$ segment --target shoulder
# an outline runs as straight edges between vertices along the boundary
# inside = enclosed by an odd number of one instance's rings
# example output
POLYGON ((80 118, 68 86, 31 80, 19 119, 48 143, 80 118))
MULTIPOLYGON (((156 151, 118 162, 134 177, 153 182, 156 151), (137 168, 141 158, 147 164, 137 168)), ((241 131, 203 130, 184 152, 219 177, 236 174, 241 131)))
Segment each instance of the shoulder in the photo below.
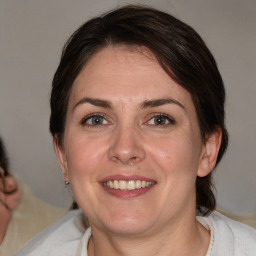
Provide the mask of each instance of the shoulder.
POLYGON ((72 252, 77 250, 78 245, 81 238, 85 231, 85 228, 83 224, 83 213, 79 210, 70 211, 55 222, 47 228, 41 232, 33 238, 20 250, 14 256, 43 256, 47 255, 50 256, 61 255, 65 256, 72 255, 72 252))
MULTIPOLYGON (((248 226, 233 220, 215 211, 207 218, 210 219, 213 225, 214 235, 214 246, 213 251, 217 251, 223 255, 227 255, 238 256, 245 255, 250 256, 255 255, 256 247, 256 230, 248 226)), ((213 254, 214 255, 220 255, 218 254, 213 254)))
POLYGON ((0 247, 0 255, 12 255, 34 236, 65 214, 69 210, 62 208, 58 208, 47 203, 38 198, 33 192, 28 185, 23 182, 16 175, 15 177, 19 189, 22 194, 20 201, 16 209, 12 213, 12 217, 9 223, 8 228, 3 241, 0 247))

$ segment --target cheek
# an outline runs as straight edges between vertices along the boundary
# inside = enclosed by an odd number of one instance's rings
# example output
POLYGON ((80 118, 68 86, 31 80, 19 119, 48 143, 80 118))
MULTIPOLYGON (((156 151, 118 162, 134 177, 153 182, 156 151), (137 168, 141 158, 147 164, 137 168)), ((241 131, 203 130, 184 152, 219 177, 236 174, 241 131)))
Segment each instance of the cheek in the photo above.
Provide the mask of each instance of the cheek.
POLYGON ((70 180, 72 191, 77 202, 84 212, 88 215, 88 206, 94 205, 96 202, 100 202, 101 199, 97 197, 97 192, 96 194, 94 190, 98 188, 98 183, 97 178, 105 163, 106 149, 103 145, 104 145, 101 140, 101 144, 97 139, 91 139, 85 136, 73 135, 71 140, 66 140, 67 156, 67 165, 68 173, 70 180))
POLYGON ((69 150, 65 153, 67 154, 67 159, 69 174, 74 177, 75 175, 80 177, 89 175, 94 172, 99 168, 102 161, 106 155, 106 143, 105 143, 94 138, 90 138, 81 136, 73 136, 71 140, 68 140, 66 147, 69 150))
POLYGON ((167 213, 166 218, 168 218, 168 214, 175 209, 181 209, 185 205, 189 205, 194 203, 194 199, 195 193, 194 194, 196 176, 198 165, 198 159, 197 154, 195 154, 196 148, 195 150, 196 145, 190 142, 190 136, 173 136, 160 140, 156 140, 153 147, 148 148, 148 151, 152 160, 151 167, 152 165, 158 176, 159 183, 161 186, 161 197, 157 197, 157 202, 168 210, 165 212, 167 213))
POLYGON ((200 152, 200 147, 198 142, 189 136, 183 133, 180 137, 177 133, 177 135, 159 139, 151 143, 149 149, 148 147, 148 152, 150 152, 151 157, 156 165, 161 168, 167 176, 172 175, 180 175, 178 176, 186 175, 190 173, 196 173, 198 168, 200 152))

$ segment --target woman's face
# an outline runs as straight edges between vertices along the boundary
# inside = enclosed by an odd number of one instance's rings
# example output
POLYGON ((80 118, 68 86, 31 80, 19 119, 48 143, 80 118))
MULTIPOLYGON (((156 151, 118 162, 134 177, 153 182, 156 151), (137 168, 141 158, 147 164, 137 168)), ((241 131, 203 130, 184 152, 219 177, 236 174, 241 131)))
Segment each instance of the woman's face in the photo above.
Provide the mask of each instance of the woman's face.
POLYGON ((205 176, 209 171, 205 162, 206 149, 202 142, 195 109, 189 93, 183 88, 174 82, 162 69, 151 53, 145 49, 138 51, 123 47, 109 47, 101 50, 90 59, 76 79, 73 86, 68 106, 63 147, 55 146, 60 165, 65 179, 70 182, 76 200, 88 218, 93 229, 127 235, 140 234, 156 231, 173 225, 186 216, 195 215, 195 180, 197 175, 205 176))

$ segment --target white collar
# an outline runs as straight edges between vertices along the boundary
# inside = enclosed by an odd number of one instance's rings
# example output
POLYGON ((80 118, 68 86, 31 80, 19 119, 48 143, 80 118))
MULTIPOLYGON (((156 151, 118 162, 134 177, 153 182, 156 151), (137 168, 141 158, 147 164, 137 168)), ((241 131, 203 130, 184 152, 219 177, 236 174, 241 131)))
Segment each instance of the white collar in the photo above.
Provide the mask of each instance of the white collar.
MULTIPOLYGON (((214 230, 212 222, 209 218, 197 216, 197 221, 201 223, 206 229, 210 231, 210 241, 209 246, 207 251, 206 256, 210 256, 213 247, 214 239, 214 230)), ((91 228, 88 228, 81 239, 79 245, 78 250, 76 256, 88 256, 88 252, 87 251, 89 240, 91 236, 91 228)))
POLYGON ((85 232, 83 236, 80 241, 76 256, 88 256, 87 249, 90 237, 91 237, 91 228, 89 227, 85 232))
POLYGON ((209 232, 210 230, 210 241, 209 246, 207 251, 206 256, 210 256, 211 254, 214 242, 214 229, 213 224, 211 220, 212 219, 210 219, 206 217, 196 216, 197 221, 201 223, 209 232))

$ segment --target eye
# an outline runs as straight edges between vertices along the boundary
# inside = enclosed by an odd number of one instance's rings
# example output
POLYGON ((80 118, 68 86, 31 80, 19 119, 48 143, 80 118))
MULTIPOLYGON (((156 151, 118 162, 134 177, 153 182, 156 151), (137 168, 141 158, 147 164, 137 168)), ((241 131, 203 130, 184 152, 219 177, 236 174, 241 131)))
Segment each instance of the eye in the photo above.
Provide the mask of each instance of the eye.
POLYGON ((96 126, 105 125, 109 123, 104 117, 103 115, 95 114, 93 115, 88 116, 90 117, 85 117, 81 122, 82 125, 92 126, 96 126))
POLYGON ((149 120, 148 123, 150 125, 160 126, 164 126, 168 125, 175 124, 175 120, 169 116, 167 115, 161 114, 157 114, 159 115, 156 115, 149 120))

